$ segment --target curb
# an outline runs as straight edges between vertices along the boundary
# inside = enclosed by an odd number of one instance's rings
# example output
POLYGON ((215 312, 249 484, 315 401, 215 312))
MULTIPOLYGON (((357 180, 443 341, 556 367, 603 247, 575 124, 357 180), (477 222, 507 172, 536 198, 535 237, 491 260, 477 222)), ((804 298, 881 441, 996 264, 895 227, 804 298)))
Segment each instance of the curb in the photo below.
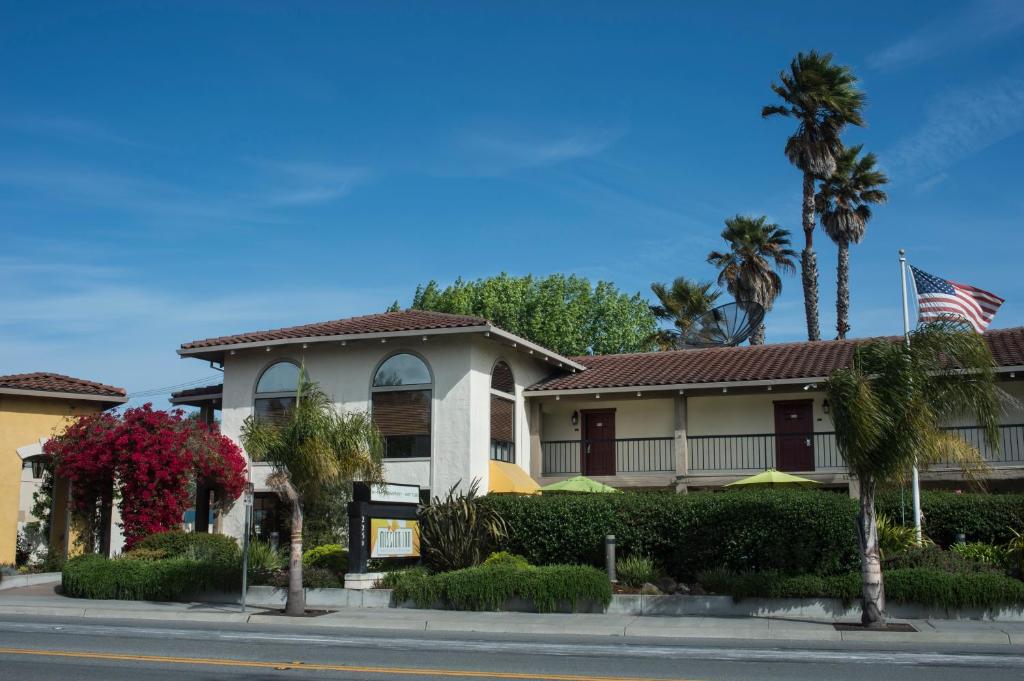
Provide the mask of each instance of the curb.
POLYGON ((39 585, 41 584, 60 583, 62 578, 62 573, 58 572, 46 573, 26 574, 6 576, 0 582, 0 591, 10 589, 39 585))

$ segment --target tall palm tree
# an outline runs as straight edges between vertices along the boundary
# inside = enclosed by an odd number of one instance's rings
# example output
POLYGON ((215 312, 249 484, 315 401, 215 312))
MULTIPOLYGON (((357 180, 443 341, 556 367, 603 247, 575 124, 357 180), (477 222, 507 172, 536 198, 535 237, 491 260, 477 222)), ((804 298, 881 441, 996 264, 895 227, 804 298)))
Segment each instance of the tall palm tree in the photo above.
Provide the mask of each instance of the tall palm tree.
POLYGON ((837 338, 844 339, 849 329, 849 247, 851 243, 860 243, 864 236, 867 224, 872 215, 871 204, 881 204, 887 202, 887 194, 880 187, 888 182, 887 176, 876 168, 877 157, 871 152, 860 157, 863 145, 857 145, 844 150, 838 156, 835 170, 832 175, 822 180, 815 198, 815 205, 825 233, 838 245, 837 285, 837 338))
POLYGON ((383 482, 382 456, 383 452, 383 438, 367 413, 361 412, 339 413, 317 384, 308 381, 303 370, 300 377, 295 406, 285 419, 273 422, 251 416, 245 420, 241 433, 242 444, 254 459, 266 461, 272 465, 273 473, 268 481, 290 505, 292 512, 288 594, 285 611, 289 615, 301 615, 306 611, 302 577, 302 537, 304 505, 355 479, 375 485, 383 482))
POLYGON ((785 153, 789 161, 803 172, 802 225, 805 237, 805 246, 801 255, 801 266, 808 340, 820 340, 818 301, 818 273, 813 241, 815 222, 814 190, 815 178, 830 176, 834 171, 837 157, 842 149, 840 135, 846 125, 864 125, 861 111, 866 97, 857 87, 857 79, 848 67, 832 64, 832 54, 799 53, 790 65, 789 72, 780 72, 779 83, 772 83, 771 88, 784 103, 762 107, 762 118, 777 115, 795 118, 798 129, 786 140, 785 153))
POLYGON ((671 322, 675 329, 659 329, 652 338, 661 350, 677 348, 679 340, 687 334, 700 317, 711 309, 721 294, 711 282, 696 282, 681 276, 677 278, 669 285, 659 282, 651 283, 651 289, 660 303, 649 308, 657 320, 671 322))
POLYGON ((914 464, 923 467, 942 460, 955 460, 972 477, 984 466, 977 448, 940 427, 948 418, 969 415, 977 419, 989 446, 999 448, 997 418, 1000 408, 992 357, 984 337, 947 322, 939 322, 921 327, 911 335, 909 345, 879 340, 857 348, 851 366, 833 372, 826 384, 838 447, 849 469, 859 482, 858 528, 862 578, 862 622, 867 626, 885 626, 885 599, 875 512, 875 492, 879 484, 902 480, 914 464))
MULTIPOLYGON (((706 260, 719 270, 718 283, 726 288, 739 303, 756 302, 768 312, 782 289, 782 281, 777 269, 787 273, 795 270, 793 258, 797 255, 790 247, 789 232, 768 221, 766 215, 757 217, 737 215, 725 220, 726 227, 721 236, 728 243, 729 251, 712 251, 706 260)), ((765 339, 765 326, 762 320, 749 339, 752 345, 763 344, 765 339)))

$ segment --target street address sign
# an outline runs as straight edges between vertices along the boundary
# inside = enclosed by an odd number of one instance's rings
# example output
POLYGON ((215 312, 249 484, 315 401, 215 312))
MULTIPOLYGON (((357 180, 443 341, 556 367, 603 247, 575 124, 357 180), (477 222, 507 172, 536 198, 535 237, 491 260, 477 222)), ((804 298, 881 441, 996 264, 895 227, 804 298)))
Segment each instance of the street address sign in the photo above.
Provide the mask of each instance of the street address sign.
POLYGON ((386 483, 379 487, 371 487, 370 492, 370 501, 377 503, 412 504, 418 504, 420 500, 420 487, 417 485, 407 485, 386 483))

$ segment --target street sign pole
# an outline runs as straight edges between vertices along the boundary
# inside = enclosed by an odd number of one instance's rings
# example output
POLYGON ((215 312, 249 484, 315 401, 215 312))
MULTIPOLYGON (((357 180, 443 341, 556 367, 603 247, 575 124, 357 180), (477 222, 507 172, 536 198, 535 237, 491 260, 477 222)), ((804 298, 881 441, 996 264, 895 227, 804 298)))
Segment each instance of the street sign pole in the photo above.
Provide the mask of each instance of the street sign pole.
POLYGON ((254 485, 250 481, 246 486, 244 493, 244 527, 242 557, 242 576, 241 599, 241 612, 246 613, 247 580, 248 558, 248 552, 250 537, 251 520, 253 505, 254 485))

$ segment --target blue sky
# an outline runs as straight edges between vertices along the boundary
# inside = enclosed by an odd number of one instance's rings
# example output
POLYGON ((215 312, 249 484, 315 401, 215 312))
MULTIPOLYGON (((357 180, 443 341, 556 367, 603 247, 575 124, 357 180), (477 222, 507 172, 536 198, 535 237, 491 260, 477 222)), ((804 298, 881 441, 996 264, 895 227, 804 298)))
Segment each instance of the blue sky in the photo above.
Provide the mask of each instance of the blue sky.
MULTIPOLYGON (((704 257, 718 245, 723 219, 737 213, 765 214, 799 237, 800 178, 781 153, 791 122, 760 119, 760 107, 773 101, 768 85, 798 50, 829 50, 861 76, 868 97, 867 128, 850 130, 846 140, 876 152, 892 180, 889 205, 878 209, 863 244, 852 249, 853 336, 900 332, 897 248, 906 247, 913 263, 929 272, 989 289, 1007 299, 994 326, 1024 325, 1024 285, 1019 273, 1024 232, 1024 5, 1014 0, 963 3, 873 3, 820 7, 809 17, 794 3, 349 3, 0 3, 0 373, 51 370, 122 385, 134 392, 215 376, 204 363, 176 358, 178 344, 197 338, 380 311, 396 299, 407 305, 418 282, 511 273, 574 272, 646 294, 651 281, 714 276, 704 257)), ((768 319, 768 341, 800 340, 804 331, 799 280, 793 276, 768 319)), ((835 247, 819 232, 823 334, 834 335, 835 247)))

